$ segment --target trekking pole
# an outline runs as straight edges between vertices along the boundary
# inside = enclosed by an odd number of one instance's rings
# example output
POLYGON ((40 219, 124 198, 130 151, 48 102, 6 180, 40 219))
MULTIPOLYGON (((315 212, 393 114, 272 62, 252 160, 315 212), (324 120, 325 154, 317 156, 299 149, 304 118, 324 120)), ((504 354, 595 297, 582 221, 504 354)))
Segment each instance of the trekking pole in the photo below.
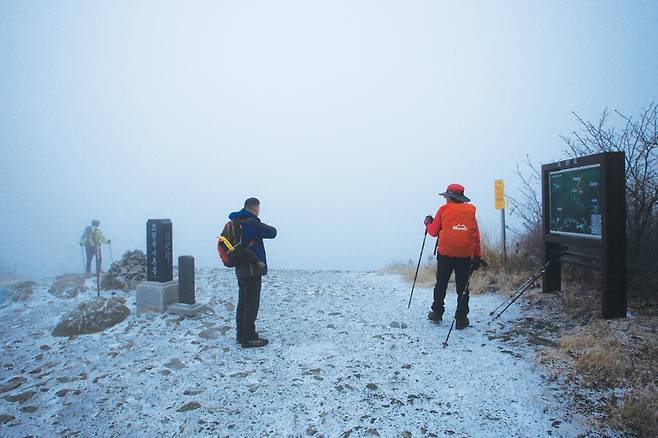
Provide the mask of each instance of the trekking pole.
POLYGON ((97 292, 97 296, 100 297, 100 263, 99 259, 100 253, 100 245, 99 243, 96 247, 96 266, 97 292))
MULTIPOLYGON (((471 264, 469 268, 469 271, 467 280, 466 285, 464 291, 464 295, 468 294, 469 293, 469 289, 470 279, 473 272, 473 265, 471 264)), ((456 317, 453 317, 453 319, 447 336, 445 341, 442 344, 444 349, 448 346, 448 341, 452 331, 455 323, 456 317)))
POLYGON ((506 305, 501 312, 496 315, 493 319, 494 320, 498 319, 507 309, 524 294, 534 282, 536 280, 544 273, 551 261, 549 260, 542 268, 530 277, 530 278, 519 291, 516 295, 514 295, 512 300, 506 305))
POLYGON ((80 245, 81 255, 82 262, 83 268, 83 272, 87 273, 86 272, 86 265, 85 260, 83 247, 81 246, 80 245))
POLYGON ((425 230, 424 236, 422 244, 418 263, 413 282, 410 296, 408 304, 408 308, 409 310, 410 306, 412 299, 415 286, 420 266, 422 260, 422 256, 428 232, 425 230))
POLYGON ((489 315, 492 316, 496 313, 497 309, 498 310, 509 302, 522 288, 526 286, 527 283, 532 281, 534 276, 534 273, 529 279, 524 282, 508 297, 497 307, 492 311, 491 311, 489 315))
POLYGON ((509 301, 514 298, 515 295, 529 283, 532 283, 543 273, 550 263, 550 261, 541 267, 539 271, 535 272, 530 278, 523 283, 506 299, 496 308, 490 312, 490 316, 493 316, 497 310, 504 306, 509 301))

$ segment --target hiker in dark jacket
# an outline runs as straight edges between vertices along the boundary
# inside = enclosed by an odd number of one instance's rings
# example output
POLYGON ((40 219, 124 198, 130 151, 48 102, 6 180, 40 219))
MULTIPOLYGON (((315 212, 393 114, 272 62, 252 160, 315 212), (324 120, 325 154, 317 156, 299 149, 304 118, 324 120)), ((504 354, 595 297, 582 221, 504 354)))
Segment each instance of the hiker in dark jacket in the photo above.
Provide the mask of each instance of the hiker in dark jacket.
POLYGON ((243 209, 229 215, 230 220, 244 218, 242 224, 242 237, 241 242, 258 257, 261 263, 256 263, 248 260, 239 265, 235 269, 239 287, 239 293, 236 318, 237 341, 244 347, 261 347, 267 345, 268 340, 258 336, 255 327, 255 323, 259 309, 262 280, 262 276, 267 274, 267 261, 263 239, 272 239, 276 237, 278 231, 273 227, 262 223, 258 217, 260 210, 260 201, 255 198, 250 198, 245 201, 243 209))

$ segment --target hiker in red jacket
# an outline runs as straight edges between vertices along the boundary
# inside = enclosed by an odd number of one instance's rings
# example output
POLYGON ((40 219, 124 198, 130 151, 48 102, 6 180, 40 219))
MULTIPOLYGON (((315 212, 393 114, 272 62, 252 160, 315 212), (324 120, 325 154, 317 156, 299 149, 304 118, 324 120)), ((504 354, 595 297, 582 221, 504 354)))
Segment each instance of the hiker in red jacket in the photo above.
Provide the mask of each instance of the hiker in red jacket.
POLYGON ((428 317, 431 321, 441 322, 444 311, 444 301, 449 280, 454 270, 455 274, 457 296, 457 309, 455 315, 456 322, 455 328, 459 330, 466 328, 469 324, 467 316, 469 312, 469 296, 466 287, 471 270, 475 270, 482 266, 480 236, 476 216, 476 208, 464 194, 464 187, 458 184, 451 184, 444 193, 440 193, 446 200, 446 204, 439 208, 435 217, 426 216, 425 223, 428 234, 434 237, 438 237, 438 248, 436 282, 434 290, 434 300, 428 317))

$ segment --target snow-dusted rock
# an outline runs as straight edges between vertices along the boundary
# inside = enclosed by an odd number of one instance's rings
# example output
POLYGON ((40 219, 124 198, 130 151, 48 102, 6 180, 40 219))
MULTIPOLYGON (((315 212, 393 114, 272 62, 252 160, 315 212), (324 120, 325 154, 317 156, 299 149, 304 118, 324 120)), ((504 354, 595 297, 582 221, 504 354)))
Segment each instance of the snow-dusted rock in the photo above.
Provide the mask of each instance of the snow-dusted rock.
POLYGON ((32 281, 22 281, 20 282, 14 283, 3 287, 0 291, 0 304, 7 305, 11 304, 13 302, 19 302, 26 301, 32 298, 33 292, 33 287, 36 283, 32 281))
POLYGON ((72 336, 82 334, 98 333, 121 322, 130 314, 130 310, 122 303, 118 300, 114 298, 97 297, 91 300, 81 303, 77 308, 70 312, 61 319, 53 331, 53 336, 72 336))
POLYGON ((110 270, 103 276, 101 283, 101 288, 105 290, 121 289, 126 290, 135 289, 139 283, 146 280, 146 265, 147 261, 145 255, 142 250, 126 251, 119 261, 112 263, 110 270))
POLYGON ((11 379, 4 384, 0 386, 0 393, 2 393, 10 391, 17 388, 26 382, 27 380, 26 378, 22 376, 18 376, 11 379))
POLYGON ((85 276, 77 274, 66 274, 56 278, 55 282, 51 286, 48 291, 50 293, 58 297, 73 298, 77 297, 79 293, 87 291, 85 284, 85 276))
POLYGON ((33 294, 33 287, 36 283, 32 281, 22 281, 9 286, 9 290, 11 291, 12 295, 13 301, 17 302, 24 301, 31 299, 33 294))

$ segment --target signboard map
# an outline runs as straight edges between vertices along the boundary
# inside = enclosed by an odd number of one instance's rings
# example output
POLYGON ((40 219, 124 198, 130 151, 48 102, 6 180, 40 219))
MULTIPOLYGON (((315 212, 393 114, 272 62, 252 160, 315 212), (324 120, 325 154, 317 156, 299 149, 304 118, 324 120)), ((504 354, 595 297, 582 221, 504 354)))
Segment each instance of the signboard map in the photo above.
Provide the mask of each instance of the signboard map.
POLYGON ((550 232, 558 234, 571 235, 580 237, 601 238, 601 208, 600 204, 601 194, 600 190, 601 174, 601 167, 598 163, 594 165, 585 166, 551 172, 549 176, 550 192, 550 232))

